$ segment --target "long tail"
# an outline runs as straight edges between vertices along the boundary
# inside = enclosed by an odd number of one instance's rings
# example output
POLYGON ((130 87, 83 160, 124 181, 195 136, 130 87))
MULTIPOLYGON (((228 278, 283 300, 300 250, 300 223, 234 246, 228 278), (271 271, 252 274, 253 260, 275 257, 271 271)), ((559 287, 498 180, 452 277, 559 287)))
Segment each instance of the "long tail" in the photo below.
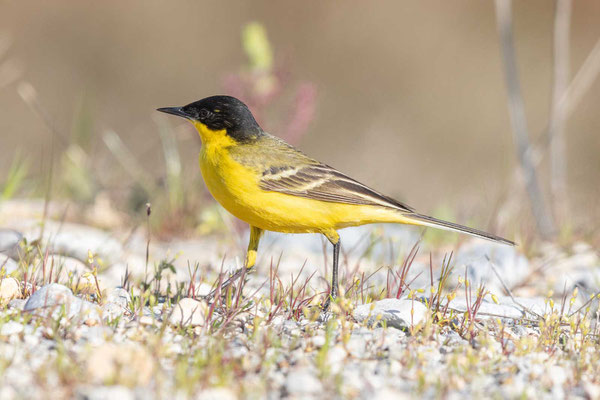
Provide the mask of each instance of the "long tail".
POLYGON ((514 246, 514 242, 498 236, 489 233, 464 226, 455 223, 449 222, 424 215, 415 213, 411 213, 409 214, 403 214, 403 217, 406 218, 406 223, 422 226, 428 226, 441 229, 463 233, 489 240, 514 246))

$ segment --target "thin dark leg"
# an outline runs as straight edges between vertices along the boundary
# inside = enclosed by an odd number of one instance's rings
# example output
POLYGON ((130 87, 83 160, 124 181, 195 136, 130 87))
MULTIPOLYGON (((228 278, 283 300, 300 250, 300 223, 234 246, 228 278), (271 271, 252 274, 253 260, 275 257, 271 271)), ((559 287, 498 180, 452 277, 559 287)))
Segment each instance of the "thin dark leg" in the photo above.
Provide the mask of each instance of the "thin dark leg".
POLYGON ((323 310, 326 311, 328 310, 332 299, 335 299, 338 295, 339 291, 338 280, 338 266, 339 262, 340 242, 339 237, 335 231, 333 234, 327 236, 333 246, 333 261, 332 278, 330 292, 323 306, 323 310))
POLYGON ((338 282, 338 265, 339 261, 340 241, 339 241, 333 245, 333 268, 332 275, 331 290, 330 295, 333 300, 337 297, 339 291, 338 282))

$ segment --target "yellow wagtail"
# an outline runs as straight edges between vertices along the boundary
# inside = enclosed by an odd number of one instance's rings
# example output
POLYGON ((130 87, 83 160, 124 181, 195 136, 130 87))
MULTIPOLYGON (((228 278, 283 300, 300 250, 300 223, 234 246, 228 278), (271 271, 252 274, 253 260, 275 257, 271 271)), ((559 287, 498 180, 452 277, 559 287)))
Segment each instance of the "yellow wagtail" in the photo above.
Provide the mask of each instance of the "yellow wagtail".
POLYGON ((248 108, 242 101, 230 96, 212 96, 181 107, 161 108, 157 110, 187 119, 196 127, 202 142, 199 163, 206 186, 217 201, 232 214, 250 225, 251 231, 245 263, 245 268, 252 268, 255 264, 259 240, 264 230, 288 233, 321 233, 333 244, 333 267, 330 294, 327 303, 338 295, 338 265, 340 241, 338 229, 372 223, 398 223, 432 227, 460 232, 502 243, 514 245, 511 241, 485 232, 417 213, 414 209, 372 189, 329 166, 307 156, 282 140, 263 131, 248 108))

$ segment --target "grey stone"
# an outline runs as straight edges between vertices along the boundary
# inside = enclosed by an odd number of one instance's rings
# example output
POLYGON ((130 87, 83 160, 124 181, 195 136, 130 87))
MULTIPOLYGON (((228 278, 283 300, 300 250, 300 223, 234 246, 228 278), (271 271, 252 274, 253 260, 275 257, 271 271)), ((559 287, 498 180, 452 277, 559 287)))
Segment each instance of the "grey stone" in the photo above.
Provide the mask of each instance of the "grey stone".
POLYGON ((122 307, 114 303, 108 303, 102 306, 102 314, 103 318, 110 321, 122 316, 125 314, 126 310, 122 307))
POLYGON ((495 274, 491 265, 492 263, 506 285, 510 287, 520 283, 528 277, 531 271, 530 263, 524 255, 518 252, 518 248, 491 242, 478 240, 469 242, 461 247, 458 251, 454 262, 456 266, 453 272, 454 279, 457 279, 459 275, 464 278, 466 265, 468 278, 474 288, 482 282, 495 293, 502 291, 502 285, 495 274))
POLYGON ((235 400, 239 398, 232 390, 227 388, 222 387, 220 388, 210 388, 206 389, 199 393, 196 399, 201 400, 235 400))
POLYGON ((56 283, 52 283, 44 286, 36 291, 28 300, 24 308, 26 311, 30 310, 62 304, 69 302, 73 296, 72 291, 68 288, 62 285, 56 283))
POLYGON ((301 334, 301 331, 298 326, 298 323, 292 320, 287 320, 283 322, 282 329, 286 334, 293 336, 297 336, 301 334))
POLYGON ((7 385, 3 385, 0 389, 0 398, 8 400, 17 399, 18 397, 17 391, 13 388, 12 387, 7 385))
POLYGON ((142 315, 145 316, 152 318, 154 317, 154 314, 151 308, 147 306, 144 306, 142 309, 142 315))
MULTIPOLYGON (((365 386, 364 371, 360 364, 355 362, 348 362, 344 364, 344 367, 339 372, 343 379, 344 384, 342 387, 342 391, 343 396, 349 398, 353 397, 352 394, 355 396, 362 391, 365 390, 365 386)), ((367 389, 370 393, 372 391, 367 389)), ((366 396, 361 397, 365 398, 366 396)))
POLYGON ((164 303, 160 303, 157 305, 152 307, 152 313, 154 318, 158 320, 161 320, 163 311, 167 309, 166 305, 164 303))
POLYGON ((443 337, 442 342, 448 345, 449 346, 457 347, 458 346, 467 344, 468 342, 455 331, 453 330, 449 330, 443 337))
POLYGON ((125 400, 134 400, 136 397, 132 390, 124 386, 117 385, 115 386, 87 386, 81 387, 76 390, 77 397, 78 399, 95 400, 110 400, 114 399, 125 400))
POLYGON ((85 338, 90 345, 97 346, 103 343, 109 338, 111 337, 112 332, 109 328, 100 325, 88 327, 84 325, 79 328, 81 331, 82 338, 85 338))
MULTIPOLYGON (((478 318, 519 318, 530 317, 535 314, 542 315, 552 311, 543 298, 515 298, 515 300, 507 296, 497 297, 498 305, 487 298, 483 299, 477 313, 478 318)), ((449 309, 461 312, 467 311, 467 300, 459 297, 452 300, 449 305, 449 309)), ((473 308, 474 299, 471 301, 470 308, 473 308)))
POLYGON ((384 387, 376 391, 374 395, 369 397, 374 400, 402 400, 406 399, 407 400, 413 397, 407 394, 388 387, 384 387))
POLYGON ((0 302, 4 304, 15 298, 20 297, 21 294, 19 281, 12 277, 2 277, 0 280, 0 302))
POLYGON ((187 327, 188 325, 195 326, 204 325, 206 321, 206 316, 208 309, 207 302, 195 300, 190 298, 183 298, 178 304, 174 306, 173 310, 169 318, 170 323, 176 325, 180 324, 187 327))
POLYGON ((4 269, 5 274, 10 274, 17 270, 19 267, 18 268, 18 263, 8 256, 0 253, 0 270, 4 269))
POLYGON ((0 336, 8 336, 14 334, 21 333, 24 329, 23 325, 14 321, 8 321, 0 326, 0 336))
POLYGON ((206 296, 210 294, 213 290, 213 286, 212 285, 205 282, 201 282, 198 286, 197 284, 195 295, 198 297, 206 296))
POLYGON ((70 276, 74 282, 84 279, 82 276, 91 270, 89 266, 82 261, 76 258, 56 254, 52 254, 45 260, 47 270, 52 270, 52 280, 59 282, 67 282, 70 276))
POLYGON ((11 309, 23 310, 25 305, 27 301, 26 299, 12 299, 8 304, 8 308, 11 309))
POLYGON ((332 373, 338 373, 344 369, 345 365, 345 361, 348 357, 348 353, 342 345, 334 345, 327 353, 327 362, 331 369, 332 373))
POLYGON ((240 358, 248 354, 249 352, 248 348, 246 346, 240 345, 232 345, 229 350, 228 352, 228 356, 235 359, 236 358, 240 358))
POLYGON ((20 232, 10 229, 0 229, 0 253, 9 257, 15 260, 19 258, 19 244, 23 237, 23 236, 20 232))
POLYGON ((351 334, 350 338, 346 344, 346 348, 350 355, 356 358, 361 358, 365 357, 367 349, 368 339, 363 335, 359 335, 351 334))
POLYGON ((105 298, 105 302, 102 308, 104 318, 113 319, 120 316, 124 315, 128 310, 129 305, 131 298, 129 294, 125 289, 121 288, 114 288, 108 290, 105 298))
POLYGON ((281 326, 285 320, 283 316, 279 315, 278 315, 271 319, 271 325, 276 326, 281 326))
POLYGON ((323 389, 322 384, 312 372, 308 369, 303 369, 290 370, 285 380, 285 388, 287 392, 292 395, 308 395, 321 393, 323 389))
POLYGON ((91 320, 100 321, 99 307, 92 303, 74 296, 70 289, 62 285, 56 283, 52 283, 44 286, 35 292, 28 300, 24 307, 24 311, 34 311, 39 315, 57 317, 60 312, 60 308, 64 305, 67 318, 71 319, 79 316, 84 321, 91 320))
POLYGON ((356 320, 360 322, 367 320, 368 325, 376 324, 380 321, 385 321, 388 326, 400 329, 406 329, 423 322, 427 319, 428 309, 423 304, 418 301, 394 299, 384 299, 377 302, 358 306, 354 311, 353 315, 356 320))
MULTIPOLYGON (((497 299, 500 305, 508 305, 520 307, 521 306, 534 313, 541 315, 552 312, 553 311, 549 304, 546 301, 546 299, 539 297, 515 297, 514 300, 508 296, 498 296, 497 299), (514 302, 516 301, 518 305, 514 302)), ((554 311, 558 311, 559 307, 556 303, 554 306, 554 311)))
POLYGON ((326 339, 325 335, 319 334, 320 335, 315 335, 312 339, 312 343, 316 348, 320 348, 326 344, 326 339))
POLYGON ((555 274, 551 280, 553 283, 553 288, 556 294, 559 295, 565 294, 570 295, 576 287, 580 289, 581 295, 594 293, 599 291, 600 287, 600 266, 587 267, 580 266, 564 271, 557 268, 553 269, 553 273, 555 274))
POLYGON ((575 270, 595 268, 596 267, 600 267, 600 258, 593 249, 591 249, 566 256, 564 258, 554 262, 549 267, 549 269, 562 272, 564 273, 575 270))
MULTIPOLYGON (((94 254, 98 254, 105 262, 112 263, 121 257, 123 250, 121 243, 105 231, 83 225, 71 223, 65 223, 53 221, 47 221, 44 227, 42 241, 46 243, 53 253, 66 255, 81 260, 87 260, 90 251, 94 254)), ((24 231, 25 237, 29 240, 34 240, 39 238, 41 231, 38 225, 33 223, 28 232, 24 231)))

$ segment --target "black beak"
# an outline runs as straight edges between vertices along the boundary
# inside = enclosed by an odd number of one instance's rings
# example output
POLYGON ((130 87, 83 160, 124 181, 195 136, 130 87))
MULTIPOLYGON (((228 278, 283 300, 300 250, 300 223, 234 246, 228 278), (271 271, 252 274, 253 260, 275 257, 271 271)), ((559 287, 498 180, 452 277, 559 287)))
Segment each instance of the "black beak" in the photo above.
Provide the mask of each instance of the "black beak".
POLYGON ((191 117, 188 114, 183 111, 182 107, 167 107, 163 108, 158 108, 157 111, 158 111, 174 115, 188 119, 191 117))

